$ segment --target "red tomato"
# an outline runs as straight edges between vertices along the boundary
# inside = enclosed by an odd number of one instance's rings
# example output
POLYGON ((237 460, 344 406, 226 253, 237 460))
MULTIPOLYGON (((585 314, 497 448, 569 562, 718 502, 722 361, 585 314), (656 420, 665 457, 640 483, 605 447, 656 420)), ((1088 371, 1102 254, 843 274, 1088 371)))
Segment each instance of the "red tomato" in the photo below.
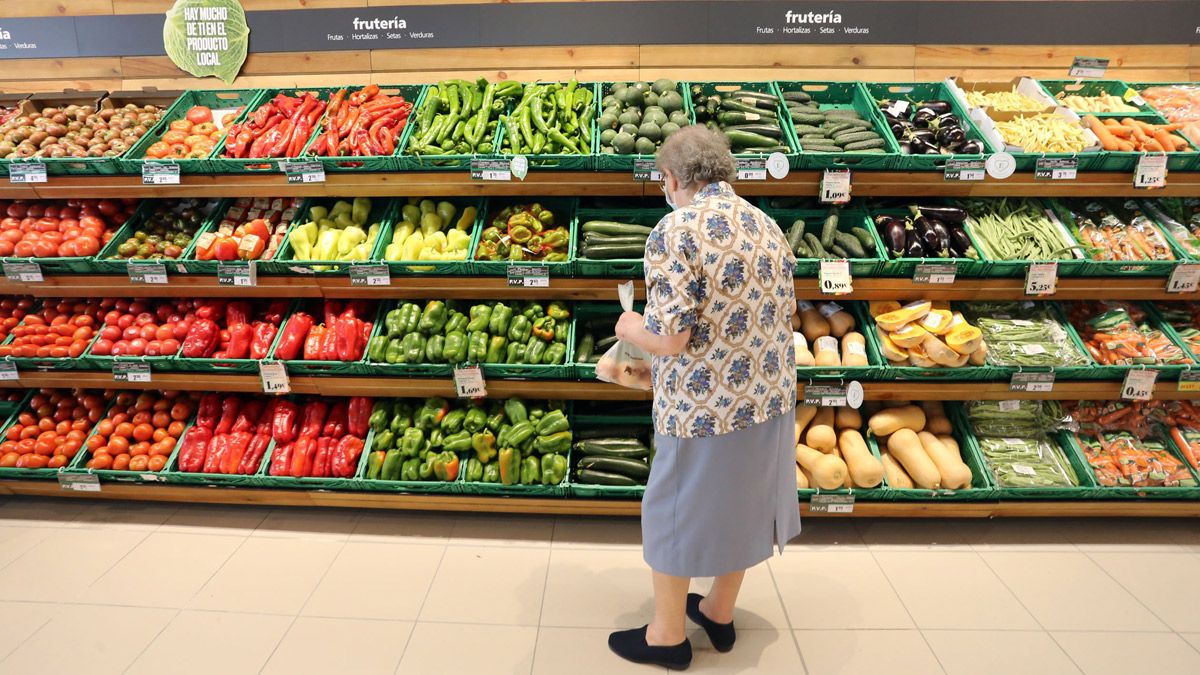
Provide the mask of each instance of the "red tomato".
POLYGON ((180 342, 172 337, 161 341, 162 345, 162 353, 165 355, 171 355, 177 353, 180 347, 180 342))
POLYGON ((142 356, 146 354, 147 341, 141 338, 135 338, 137 339, 130 340, 128 348, 131 355, 138 356, 142 356))
POLYGON ((186 112, 186 117, 187 121, 194 125, 209 123, 213 122, 213 117, 211 109, 205 106, 194 106, 186 112))

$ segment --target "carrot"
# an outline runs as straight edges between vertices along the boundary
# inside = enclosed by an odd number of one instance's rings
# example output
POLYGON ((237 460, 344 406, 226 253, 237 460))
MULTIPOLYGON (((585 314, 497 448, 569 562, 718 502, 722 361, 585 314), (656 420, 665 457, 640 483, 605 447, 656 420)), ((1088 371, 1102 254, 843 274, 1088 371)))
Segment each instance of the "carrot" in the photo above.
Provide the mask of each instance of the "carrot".
POLYGON ((1154 132, 1154 138, 1162 147, 1164 151, 1171 152, 1176 150, 1176 145, 1174 140, 1169 133, 1160 128, 1154 132))
POLYGON ((1142 144, 1142 150, 1149 152, 1166 152, 1166 149, 1156 140, 1154 138, 1146 137, 1142 144))
POLYGON ((1114 151, 1119 149, 1117 139, 1106 126, 1099 121, 1094 115, 1086 115, 1084 119, 1101 142, 1102 146, 1106 150, 1114 151))
POLYGON ((1120 140, 1118 142, 1118 151, 1129 152, 1135 151, 1135 147, 1133 143, 1128 141, 1120 140))
POLYGON ((1130 138, 1133 134, 1133 128, 1117 125, 1109 126, 1110 133, 1119 138, 1130 138))

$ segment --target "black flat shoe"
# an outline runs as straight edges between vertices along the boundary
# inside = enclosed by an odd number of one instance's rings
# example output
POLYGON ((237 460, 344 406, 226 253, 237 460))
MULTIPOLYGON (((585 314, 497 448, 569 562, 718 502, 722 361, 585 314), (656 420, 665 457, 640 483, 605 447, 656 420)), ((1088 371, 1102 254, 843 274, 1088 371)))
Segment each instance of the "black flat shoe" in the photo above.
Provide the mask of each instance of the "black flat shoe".
POLYGON ((699 605, 704 596, 694 593, 688 593, 686 613, 688 617, 703 628, 716 650, 723 653, 730 651, 734 645, 736 638, 736 634, 733 622, 725 623, 716 623, 703 614, 699 605))
POLYGON ((646 643, 647 625, 639 628, 611 633, 608 642, 610 649, 619 656, 633 663, 658 665, 675 670, 684 670, 689 667, 692 659, 692 648, 688 639, 675 646, 651 646, 646 643))

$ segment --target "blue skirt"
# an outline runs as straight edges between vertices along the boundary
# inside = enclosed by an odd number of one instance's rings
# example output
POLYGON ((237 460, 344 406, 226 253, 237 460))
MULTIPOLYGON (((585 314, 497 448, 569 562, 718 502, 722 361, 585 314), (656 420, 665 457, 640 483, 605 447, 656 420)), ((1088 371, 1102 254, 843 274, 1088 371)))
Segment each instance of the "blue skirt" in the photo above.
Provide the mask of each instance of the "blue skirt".
POLYGON ((711 577, 752 567, 771 557, 776 546, 781 554, 785 544, 800 533, 799 503, 795 477, 794 412, 790 412, 743 430, 711 437, 686 439, 655 434, 656 454, 641 509, 644 558, 654 571, 680 577, 711 577))

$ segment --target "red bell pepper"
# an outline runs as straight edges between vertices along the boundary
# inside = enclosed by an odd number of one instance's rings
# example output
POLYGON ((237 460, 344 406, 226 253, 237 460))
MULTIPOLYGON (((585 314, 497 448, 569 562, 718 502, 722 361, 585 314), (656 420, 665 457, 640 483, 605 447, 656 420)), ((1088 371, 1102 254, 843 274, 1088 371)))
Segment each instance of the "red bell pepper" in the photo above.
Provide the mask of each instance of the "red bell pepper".
POLYGON ((313 326, 313 318, 306 313, 299 312, 290 316, 283 329, 283 333, 275 351, 276 358, 283 360, 293 360, 300 356, 306 341, 306 337, 313 326))
POLYGON ((253 332, 253 336, 250 344, 249 355, 250 359, 260 360, 267 357, 272 342, 278 330, 275 324, 264 322, 259 322, 254 325, 253 332))
POLYGON ((270 476, 285 476, 289 475, 293 452, 294 444, 290 443, 282 444, 277 443, 274 450, 270 461, 269 470, 270 476))
POLYGON ((219 318, 226 316, 227 306, 227 301, 223 299, 206 299, 197 307, 194 313, 196 318, 216 321, 219 318))
POLYGON ((361 299, 348 300, 338 316, 347 318, 352 317, 361 318, 373 315, 371 303, 361 299))
POLYGON ((203 473, 215 473, 219 471, 221 464, 221 459, 229 447, 230 434, 222 433, 213 436, 207 447, 203 467, 203 473))
POLYGON ((247 432, 236 432, 229 435, 228 445, 220 458, 220 473, 230 475, 238 473, 239 466, 248 447, 253 435, 247 432))
POLYGON ((217 324, 209 319, 199 318, 192 323, 182 343, 181 355, 186 358, 206 358, 215 351, 219 343, 220 330, 217 324))
POLYGON ((323 324, 319 324, 310 328, 307 336, 304 341, 303 360, 320 360, 322 355, 321 347, 325 334, 330 330, 323 324))
POLYGON ((362 357, 362 321, 354 317, 343 317, 336 321, 335 339, 336 359, 340 361, 356 361, 362 357))
POLYGON ((343 306, 340 301, 331 299, 325 301, 322 308, 323 314, 323 323, 328 326, 331 326, 335 320, 343 311, 343 306))
POLYGON ((229 331, 229 341, 226 350, 227 358, 238 359, 243 359, 249 356, 254 333, 253 327, 246 323, 235 323, 230 326, 229 331))
POLYGON ((318 442, 316 438, 303 436, 295 442, 292 452, 290 468, 288 474, 293 477, 307 477, 312 475, 315 457, 318 447, 318 442))
POLYGON ((278 407, 285 399, 275 397, 270 399, 256 423, 254 434, 271 436, 271 427, 278 407))
POLYGON ((248 400, 244 406, 242 406, 231 428, 231 432, 250 432, 254 430, 257 425, 259 417, 266 406, 266 402, 259 398, 253 398, 248 400))
POLYGON ((275 409, 271 424, 271 435, 277 443, 291 443, 297 436, 297 417, 299 410, 295 403, 285 400, 280 400, 275 409))
POLYGON ((211 429, 195 425, 184 434, 180 449, 178 463, 180 470, 186 472, 198 472, 203 466, 207 447, 212 437, 211 429))
POLYGON ((347 429, 350 434, 361 437, 365 437, 369 429, 369 418, 371 414, 373 406, 373 399, 369 397, 363 397, 359 396, 349 398, 347 417, 347 429))
POLYGON ((330 470, 331 464, 331 453, 336 444, 335 440, 331 438, 324 437, 317 439, 317 448, 310 476, 313 477, 329 477, 331 474, 330 470))
POLYGON ((237 473, 245 475, 252 475, 257 473, 263 456, 272 438, 266 434, 259 433, 253 436, 248 445, 237 468, 237 473))
POLYGON ((328 412, 328 406, 325 402, 318 399, 315 399, 310 401, 304 406, 301 425, 298 436, 315 438, 320 435, 328 412))
POLYGON ((263 313, 263 320, 277 326, 282 323, 282 319, 288 308, 289 302, 286 300, 277 299, 271 301, 263 313))
POLYGON ((335 320, 334 324, 328 325, 321 334, 318 347, 319 359, 329 361, 339 360, 337 346, 338 342, 339 322, 335 320))
POLYGON ((337 446, 333 454, 334 460, 332 467, 332 474, 336 477, 350 478, 357 472, 358 463, 364 448, 364 440, 351 434, 343 437, 337 442, 337 446))
POLYGON ((346 433, 348 420, 348 401, 344 398, 339 398, 330 408, 321 432, 321 435, 335 438, 339 438, 346 433))
POLYGON ((236 324, 241 323, 250 323, 252 312, 251 304, 247 301, 243 300, 238 300, 227 303, 225 313, 225 320, 226 326, 231 327, 236 324))
POLYGON ((226 434, 230 432, 237 418, 242 402, 237 396, 228 396, 221 401, 221 415, 214 429, 214 434, 226 434))
POLYGON ((214 393, 204 394, 200 401, 194 425, 205 428, 211 431, 215 426, 219 417, 221 402, 224 396, 214 393))

